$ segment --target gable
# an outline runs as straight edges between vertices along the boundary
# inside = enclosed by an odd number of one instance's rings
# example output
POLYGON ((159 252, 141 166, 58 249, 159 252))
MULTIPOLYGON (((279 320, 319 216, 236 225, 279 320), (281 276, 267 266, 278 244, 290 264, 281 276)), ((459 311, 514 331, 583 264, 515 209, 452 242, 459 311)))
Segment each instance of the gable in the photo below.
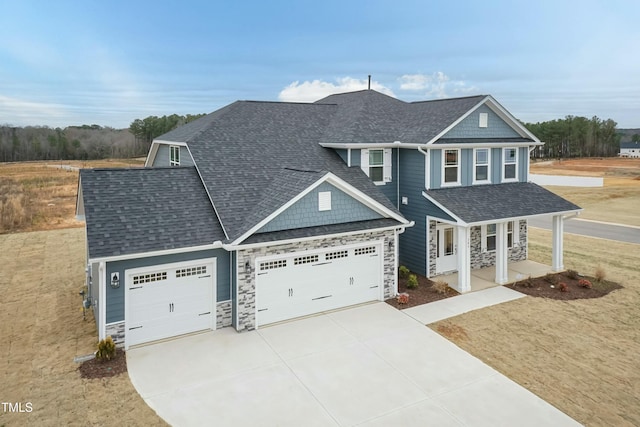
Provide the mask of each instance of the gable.
POLYGON ((480 106, 444 135, 441 138, 449 139, 454 138, 518 138, 522 136, 515 130, 504 120, 500 117, 490 108, 486 104, 480 106), (486 127, 480 127, 480 114, 487 114, 487 119, 486 127))
POLYGON ((319 185, 257 231, 257 233, 261 233, 317 226, 378 219, 383 218, 383 216, 331 184, 325 182, 319 185), (320 192, 325 198, 327 193, 330 193, 330 209, 320 210, 320 192))
MULTIPOLYGON (((158 143, 154 153, 152 153, 153 157, 151 160, 151 167, 164 167, 171 166, 170 158, 171 160, 170 146, 174 144, 163 143, 158 143)), ((179 150, 179 154, 180 166, 194 166, 194 162, 188 149, 186 146, 182 145, 183 146, 178 146, 179 150)))

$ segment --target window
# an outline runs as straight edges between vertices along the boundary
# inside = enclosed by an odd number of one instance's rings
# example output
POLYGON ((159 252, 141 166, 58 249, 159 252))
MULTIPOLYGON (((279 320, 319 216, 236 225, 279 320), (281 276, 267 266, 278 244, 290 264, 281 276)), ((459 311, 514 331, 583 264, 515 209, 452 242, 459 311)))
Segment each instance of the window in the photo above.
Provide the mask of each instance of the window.
POLYGON ((443 166, 444 170, 443 177, 443 185, 460 184, 459 151, 460 150, 454 149, 450 150, 444 150, 444 157, 443 166))
POLYGON ((294 258, 294 265, 298 265, 311 263, 318 262, 320 256, 316 255, 309 255, 307 256, 303 256, 294 258))
POLYGON ((348 251, 346 250, 341 250, 343 251, 329 252, 325 254, 325 259, 328 260, 343 258, 344 258, 348 257, 348 251))
POLYGON ((391 167, 392 161, 392 149, 361 149, 361 169, 370 177, 372 181, 379 185, 392 181, 391 175, 392 173, 391 167))
POLYGON ((195 275, 206 274, 207 270, 207 266, 197 266, 199 267, 194 267, 179 269, 176 270, 176 278, 192 276, 195 275))
POLYGON ((331 194, 330 190, 325 192, 319 192, 318 195, 318 201, 319 211, 327 211, 331 210, 331 194))
POLYGON ((474 159, 475 163, 474 170, 474 183, 482 183, 490 181, 489 174, 489 157, 490 153, 489 149, 474 149, 474 159))
POLYGON ((356 248, 354 251, 354 255, 358 256, 377 252, 375 246, 369 246, 371 247, 356 248))
POLYGON ((178 146, 170 146, 170 166, 179 166, 180 164, 180 147, 178 146))
POLYGON ((383 181, 384 153, 382 149, 378 149, 374 150, 369 150, 369 177, 375 182, 379 182, 383 181))
MULTIPOLYGON (((496 250, 496 224, 488 224, 482 226, 482 252, 490 251, 489 252, 496 250)), ((515 229, 516 223, 513 221, 509 221, 507 224, 507 248, 514 248, 514 242, 518 242, 518 232, 516 228, 515 229)))
POLYGON ((517 148, 504 148, 503 151, 504 164, 503 169, 503 181, 517 181, 517 148))
POLYGON ((133 284, 135 285, 144 283, 148 283, 160 281, 167 279, 167 272, 156 272, 158 273, 140 274, 142 275, 133 276, 133 284))
POLYGON ((259 268, 262 271, 268 270, 272 269, 283 268, 287 266, 287 261, 285 260, 274 260, 276 261, 261 262, 259 268))
POLYGON ((488 126, 488 113, 480 113, 479 116, 479 127, 482 128, 487 128, 488 126))

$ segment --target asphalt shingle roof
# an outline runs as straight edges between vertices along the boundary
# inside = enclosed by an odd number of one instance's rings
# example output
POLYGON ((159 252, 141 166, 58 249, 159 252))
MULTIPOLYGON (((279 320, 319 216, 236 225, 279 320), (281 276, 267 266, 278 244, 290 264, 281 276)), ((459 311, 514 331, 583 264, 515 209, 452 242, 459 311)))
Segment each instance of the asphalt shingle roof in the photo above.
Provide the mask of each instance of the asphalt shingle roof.
POLYGON ((466 223, 472 223, 518 217, 522 217, 580 210, 580 207, 545 189, 533 183, 524 182, 490 185, 483 185, 459 187, 431 190, 424 192, 429 196, 445 207, 466 223))
POLYGON ((80 171, 80 180, 87 227, 87 236, 90 258, 114 256, 189 247, 208 244, 225 238, 201 181, 194 167, 173 167, 168 168, 100 169, 84 169, 80 171))

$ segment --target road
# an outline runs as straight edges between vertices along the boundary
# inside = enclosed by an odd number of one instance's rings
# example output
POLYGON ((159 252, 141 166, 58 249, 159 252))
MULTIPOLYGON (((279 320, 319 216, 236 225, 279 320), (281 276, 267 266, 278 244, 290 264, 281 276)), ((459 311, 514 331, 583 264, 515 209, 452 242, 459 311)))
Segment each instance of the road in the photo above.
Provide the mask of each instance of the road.
MULTIPOLYGON (((564 221, 564 232, 569 233, 618 241, 631 243, 640 244, 640 227, 636 227, 598 222, 576 218, 564 221)), ((541 217, 528 220, 529 226, 551 230, 551 217, 541 217)))

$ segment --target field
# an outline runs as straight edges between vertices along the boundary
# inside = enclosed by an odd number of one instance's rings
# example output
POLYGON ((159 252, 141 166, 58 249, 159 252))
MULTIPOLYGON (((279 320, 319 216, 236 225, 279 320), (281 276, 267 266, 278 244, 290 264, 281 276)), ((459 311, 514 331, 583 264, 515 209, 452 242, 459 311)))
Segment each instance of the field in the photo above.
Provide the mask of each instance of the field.
MULTIPOLYGON (((0 402, 32 402, 32 413, 0 413, 0 425, 165 425, 138 395, 126 375, 100 380, 81 379, 72 358, 94 352, 96 339, 95 324, 90 314, 85 322, 82 318, 80 291, 84 282, 84 230, 73 219, 77 173, 29 163, 18 165, 0 165, 0 179, 10 179, 21 186, 35 206, 54 199, 53 208, 38 221, 26 221, 14 230, 55 230, 0 235, 0 385, 0 402), (43 184, 29 187, 27 179, 43 184)), ((529 297, 470 313, 431 325, 458 345, 586 425, 640 425, 640 274, 638 267, 640 246, 571 235, 565 235, 565 267, 592 274, 599 264, 608 274, 607 278, 621 283, 625 288, 598 299, 559 301, 529 297)), ((628 215, 625 206, 640 206, 640 180, 634 179, 640 172, 639 162, 636 171, 612 176, 604 171, 605 189, 620 188, 621 196, 608 201, 620 201, 619 208, 609 210, 607 221, 625 223, 628 215)), ((550 264, 551 233, 547 231, 532 229, 529 236, 530 259, 550 264)), ((566 197, 586 208, 585 217, 601 206, 598 197, 567 188, 566 197)), ((109 161, 108 166, 124 165, 109 161)), ((420 363, 408 357, 408 363, 420 363)))
POLYGON ((75 210, 78 179, 78 168, 122 167, 140 166, 145 162, 139 158, 129 160, 117 160, 45 162, 0 163, 0 234, 11 232, 45 230, 84 226, 81 222, 75 220, 75 210))

